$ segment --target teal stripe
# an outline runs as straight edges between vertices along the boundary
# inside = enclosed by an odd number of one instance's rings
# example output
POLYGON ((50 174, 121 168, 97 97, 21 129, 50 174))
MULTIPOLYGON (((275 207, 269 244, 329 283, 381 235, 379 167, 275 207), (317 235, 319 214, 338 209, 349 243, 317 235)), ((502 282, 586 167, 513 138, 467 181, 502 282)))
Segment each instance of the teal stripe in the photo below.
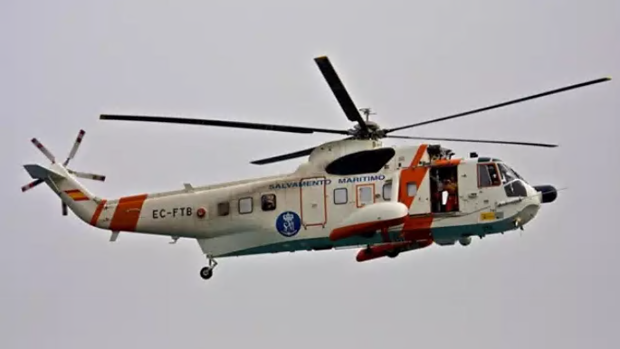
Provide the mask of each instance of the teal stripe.
MULTIPOLYGON (((273 253, 330 249, 340 247, 381 243, 383 242, 382 238, 380 234, 375 234, 372 238, 358 237, 354 237, 334 242, 327 237, 294 240, 265 245, 233 252, 223 255, 218 257, 225 257, 240 256, 273 253)), ((463 236, 480 236, 501 233, 517 229, 513 224, 514 216, 506 219, 493 222, 458 226, 437 228, 432 229, 432 235, 435 240, 457 240, 463 236)), ((398 231, 390 234, 392 241, 396 241, 400 240, 398 231)))

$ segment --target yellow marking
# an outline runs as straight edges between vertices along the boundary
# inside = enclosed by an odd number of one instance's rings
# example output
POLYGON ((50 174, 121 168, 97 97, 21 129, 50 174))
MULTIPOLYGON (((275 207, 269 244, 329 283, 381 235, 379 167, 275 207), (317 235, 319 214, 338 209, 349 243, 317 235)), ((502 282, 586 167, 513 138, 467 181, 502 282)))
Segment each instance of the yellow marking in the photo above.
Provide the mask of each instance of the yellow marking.
POLYGON ((69 196, 69 197, 75 201, 79 201, 88 200, 88 197, 83 193, 79 190, 72 190, 64 192, 69 196))
POLYGON ((480 219, 483 220, 494 220, 495 218, 495 213, 493 212, 482 212, 480 216, 480 219))

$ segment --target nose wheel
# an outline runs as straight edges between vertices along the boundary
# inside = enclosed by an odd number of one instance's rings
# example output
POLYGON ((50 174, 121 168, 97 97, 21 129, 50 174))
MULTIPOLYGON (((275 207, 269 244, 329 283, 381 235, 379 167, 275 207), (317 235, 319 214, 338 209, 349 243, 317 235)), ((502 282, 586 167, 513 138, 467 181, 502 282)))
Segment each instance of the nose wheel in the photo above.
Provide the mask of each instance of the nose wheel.
POLYGON ((204 267, 200 270, 200 274, 201 278, 205 280, 209 280, 213 275, 213 271, 216 266, 217 266, 217 262, 215 260, 212 256, 207 256, 209 262, 209 266, 204 267))

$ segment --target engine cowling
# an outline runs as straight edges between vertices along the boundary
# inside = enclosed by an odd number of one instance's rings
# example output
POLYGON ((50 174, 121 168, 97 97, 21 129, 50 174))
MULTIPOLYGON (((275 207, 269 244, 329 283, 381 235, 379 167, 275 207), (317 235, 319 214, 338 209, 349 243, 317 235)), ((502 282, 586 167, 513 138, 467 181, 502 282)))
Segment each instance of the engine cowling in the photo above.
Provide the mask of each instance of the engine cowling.
POLYGON ((365 206, 357 210, 342 221, 341 224, 330 233, 330 240, 334 241, 359 235, 363 235, 375 232, 382 229, 403 224, 408 214, 408 208, 405 204, 398 202, 381 202, 365 206))

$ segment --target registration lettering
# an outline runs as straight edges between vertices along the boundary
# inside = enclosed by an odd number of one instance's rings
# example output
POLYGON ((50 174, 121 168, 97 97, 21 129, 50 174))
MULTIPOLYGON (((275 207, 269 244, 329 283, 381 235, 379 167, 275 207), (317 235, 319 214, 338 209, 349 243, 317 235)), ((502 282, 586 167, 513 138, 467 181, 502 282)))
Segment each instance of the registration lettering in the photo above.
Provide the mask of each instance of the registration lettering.
POLYGON ((152 209, 152 218, 154 219, 173 218, 191 216, 193 212, 192 207, 177 207, 173 208, 164 209, 166 208, 156 209, 152 209))

